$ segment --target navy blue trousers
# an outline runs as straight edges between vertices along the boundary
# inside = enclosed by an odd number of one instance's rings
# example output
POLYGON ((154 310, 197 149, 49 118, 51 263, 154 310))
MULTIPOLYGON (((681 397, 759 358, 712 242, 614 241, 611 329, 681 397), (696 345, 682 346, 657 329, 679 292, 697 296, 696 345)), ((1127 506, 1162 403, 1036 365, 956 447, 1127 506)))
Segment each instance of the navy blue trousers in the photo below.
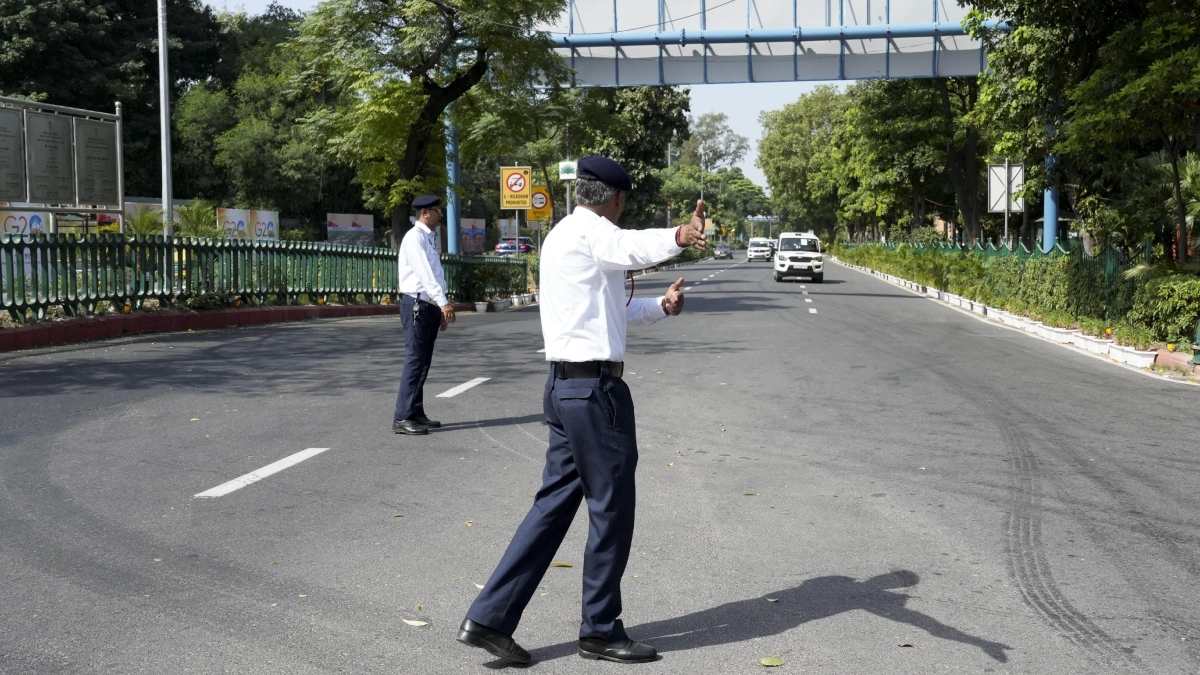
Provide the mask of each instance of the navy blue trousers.
POLYGON ((635 500, 635 471, 638 457, 633 404, 627 384, 606 374, 599 378, 556 380, 552 372, 545 389, 543 404, 549 428, 549 444, 541 489, 493 574, 466 615, 479 624, 511 635, 565 536, 582 499, 587 499, 590 527, 584 555, 581 638, 599 638, 614 643, 628 638, 619 617, 622 611, 620 582, 627 564, 634 530, 635 500))
POLYGON ((402 299, 400 310, 405 341, 405 359, 396 402, 395 420, 407 420, 415 415, 424 416, 423 391, 433 356, 434 346, 440 329, 442 314, 441 309, 432 303, 422 302, 406 295, 402 299), (418 308, 414 315, 414 305, 418 308))

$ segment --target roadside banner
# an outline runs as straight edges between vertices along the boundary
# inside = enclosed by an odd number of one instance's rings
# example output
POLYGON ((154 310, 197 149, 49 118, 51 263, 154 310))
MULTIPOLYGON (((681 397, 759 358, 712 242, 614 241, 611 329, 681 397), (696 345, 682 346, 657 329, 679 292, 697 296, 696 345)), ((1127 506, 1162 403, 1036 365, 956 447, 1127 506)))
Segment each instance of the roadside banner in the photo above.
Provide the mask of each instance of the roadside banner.
POLYGON ((531 199, 531 207, 527 212, 526 216, 528 221, 533 222, 539 221, 544 222, 552 221, 553 217, 553 208, 548 187, 542 186, 532 188, 531 199))
POLYGON ((327 240, 333 243, 362 246, 374 246, 373 214, 343 214, 327 213, 327 240))
POLYGON ((467 254, 484 254, 486 243, 486 221, 482 219, 463 218, 460 222, 460 252, 467 254))
POLYGON ((278 220, 278 212, 271 211, 217 208, 216 212, 218 228, 227 233, 229 237, 247 240, 260 241, 279 241, 278 220))
POLYGON ((501 210, 525 210, 531 208, 531 196, 532 192, 531 177, 531 167, 507 167, 501 169, 501 210))

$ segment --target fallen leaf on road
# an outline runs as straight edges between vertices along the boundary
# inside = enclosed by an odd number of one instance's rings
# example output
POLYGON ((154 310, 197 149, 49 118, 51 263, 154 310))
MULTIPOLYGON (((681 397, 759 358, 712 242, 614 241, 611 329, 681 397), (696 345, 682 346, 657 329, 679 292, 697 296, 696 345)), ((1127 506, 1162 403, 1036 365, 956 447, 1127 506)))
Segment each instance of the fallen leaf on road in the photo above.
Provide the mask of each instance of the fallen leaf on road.
POLYGON ((200 421, 199 418, 191 418, 189 421, 193 422, 198 421, 200 421))
POLYGON ((419 612, 423 611, 423 605, 419 604, 417 606, 417 611, 419 612))
POLYGON ((162 559, 153 559, 154 562, 162 562, 162 559))
POLYGON ((761 496, 761 494, 759 493, 748 492, 744 493, 744 496, 761 496))
POLYGON ((309 596, 306 594, 299 594, 298 597, 301 598, 306 598, 309 596))
POLYGON ((555 561, 551 563, 551 567, 568 568, 572 568, 573 564, 565 562, 555 561))
POLYGON ((668 462, 667 461, 666 466, 671 467, 673 467, 674 463, 675 462, 668 462))
POLYGON ((780 599, 776 598, 766 598, 768 602, 774 603, 778 603, 780 599))
POLYGON ((473 525, 473 521, 466 521, 465 524, 468 527, 472 527, 473 525))
POLYGON ((770 667, 776 667, 786 665, 782 658, 776 657, 764 657, 760 659, 761 666, 770 667))
POLYGON ((401 518, 405 516, 402 514, 396 514, 395 513, 394 518, 401 518))
POLYGON ((401 618, 405 623, 411 626, 419 627, 428 625, 428 623, 423 621, 412 620, 401 618))
POLYGON ((897 645, 902 648, 916 648, 916 645, 907 643, 903 644, 897 645))
POLYGON ((273 561, 269 564, 272 565, 278 565, 278 563, 277 561, 273 561))
POLYGON ((484 588, 484 584, 474 583, 475 587, 478 589, 482 590, 484 588))

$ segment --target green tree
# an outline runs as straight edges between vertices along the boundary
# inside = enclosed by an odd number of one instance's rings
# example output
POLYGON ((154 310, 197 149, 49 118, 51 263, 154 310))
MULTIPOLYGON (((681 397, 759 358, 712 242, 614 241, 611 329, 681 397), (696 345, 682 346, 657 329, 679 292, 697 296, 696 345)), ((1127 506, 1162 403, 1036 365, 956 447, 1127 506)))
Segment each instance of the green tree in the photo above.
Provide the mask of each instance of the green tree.
MULTIPOLYGON (((144 0, 0 0, 0 93, 86 109, 111 111, 114 101, 123 102, 126 192, 135 195, 160 195, 159 124, 157 58, 157 4, 144 0)), ((170 92, 173 101, 189 83, 209 78, 217 71, 222 38, 218 21, 210 8, 198 0, 168 0, 170 92)))
POLYGON ((690 136, 682 146, 680 159, 682 163, 699 166, 705 174, 715 171, 719 167, 731 167, 743 159, 749 150, 748 139, 734 132, 728 123, 728 116, 723 113, 706 113, 693 120, 690 125, 690 136))
POLYGON ((307 119, 338 161, 354 167, 370 204, 391 214, 393 238, 408 228, 409 200, 421 192, 445 188, 443 116, 449 106, 477 86, 526 93, 537 80, 552 86, 566 79, 565 68, 547 36, 533 29, 536 24, 554 20, 564 10, 564 0, 476 0, 464 11, 456 0, 327 0, 308 16, 294 45, 308 67, 302 80, 311 88, 333 87, 345 96, 345 104, 307 119))

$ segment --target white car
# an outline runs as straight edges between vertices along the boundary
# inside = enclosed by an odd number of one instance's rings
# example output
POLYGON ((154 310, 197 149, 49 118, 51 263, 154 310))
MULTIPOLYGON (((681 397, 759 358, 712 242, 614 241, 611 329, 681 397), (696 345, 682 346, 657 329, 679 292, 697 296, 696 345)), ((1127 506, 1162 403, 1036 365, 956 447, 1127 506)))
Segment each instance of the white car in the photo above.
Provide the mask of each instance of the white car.
POLYGON ((823 265, 824 261, 819 239, 814 233, 782 233, 779 238, 774 267, 774 279, 778 282, 789 276, 803 276, 810 277, 814 283, 823 283, 823 265))
POLYGON ((773 257, 773 251, 770 241, 764 238, 752 238, 749 242, 747 252, 747 261, 751 262, 756 260, 769 262, 773 257))

